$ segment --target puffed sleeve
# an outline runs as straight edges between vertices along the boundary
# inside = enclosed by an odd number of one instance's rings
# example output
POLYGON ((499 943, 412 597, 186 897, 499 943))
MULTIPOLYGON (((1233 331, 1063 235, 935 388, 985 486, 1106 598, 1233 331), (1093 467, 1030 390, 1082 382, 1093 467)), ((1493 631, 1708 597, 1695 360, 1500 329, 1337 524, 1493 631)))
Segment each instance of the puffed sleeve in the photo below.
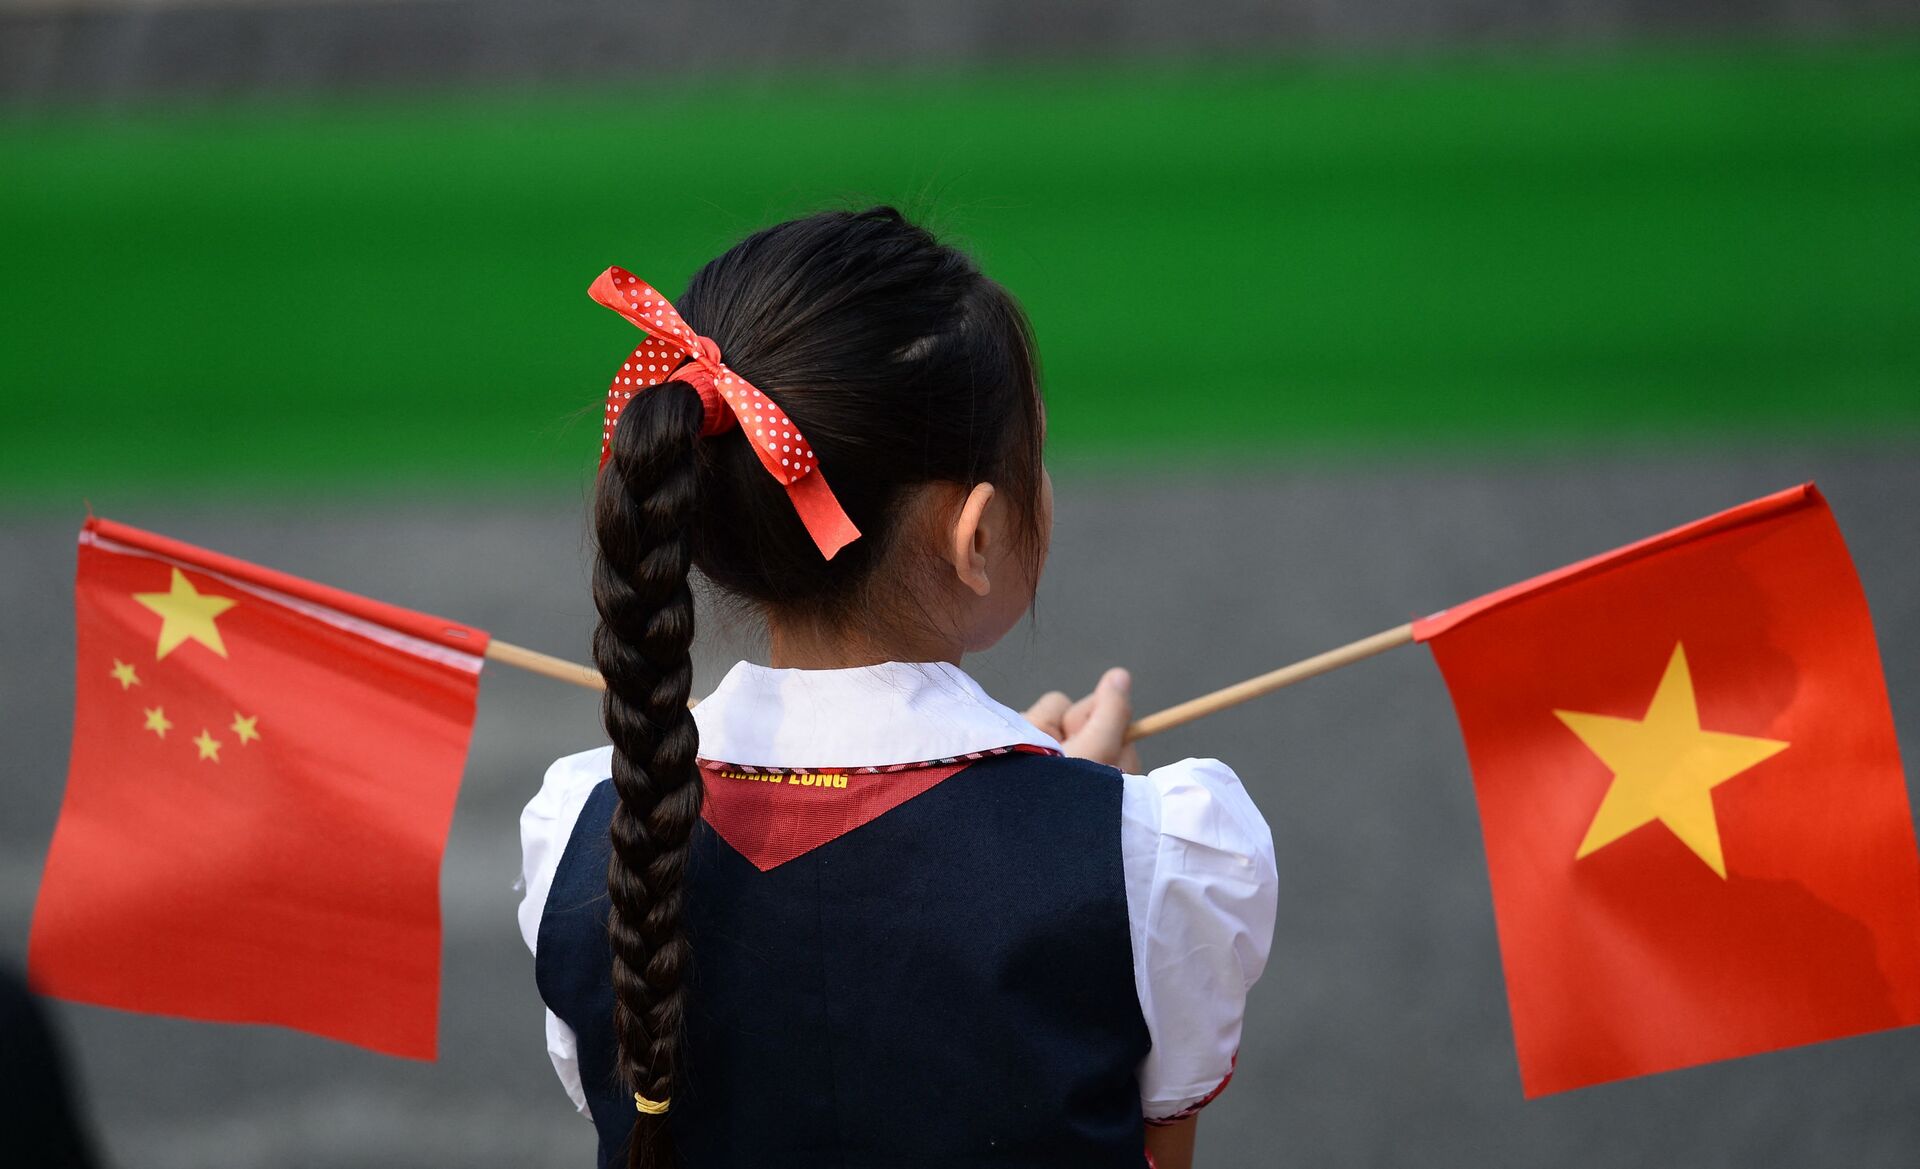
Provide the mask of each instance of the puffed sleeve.
POLYGON ((1143 1116, 1151 1124, 1183 1119, 1213 1099, 1230 1079, 1237 1057, 1247 993, 1265 967, 1271 947, 1277 903, 1277 868, 1270 828, 1233 771, 1218 760, 1189 758, 1141 776, 1125 775, 1122 799, 1122 847, 1136 986, 1153 1047, 1139 1069, 1143 1116))
MULTIPOLYGON (((519 821, 523 859, 521 875, 514 887, 524 892, 518 910, 519 929, 530 951, 537 952, 539 925, 558 865, 580 814, 593 788, 611 774, 611 747, 604 747, 560 758, 549 767, 539 790, 524 808, 519 821)), ((571 1028, 549 1010, 545 1012, 546 1045, 556 1073, 581 1114, 590 1114, 579 1070, 576 1038, 571 1028)))

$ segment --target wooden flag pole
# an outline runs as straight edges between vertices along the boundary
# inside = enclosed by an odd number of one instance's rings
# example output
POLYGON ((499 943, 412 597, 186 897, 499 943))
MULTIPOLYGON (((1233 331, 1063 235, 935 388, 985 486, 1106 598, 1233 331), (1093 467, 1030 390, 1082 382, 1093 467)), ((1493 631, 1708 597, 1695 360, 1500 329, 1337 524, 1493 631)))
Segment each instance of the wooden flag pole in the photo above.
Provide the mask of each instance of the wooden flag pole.
MULTIPOLYGON (((1412 623, 1407 623, 1145 716, 1130 725, 1125 740, 1133 741, 1157 734, 1227 708, 1413 641, 1412 623)), ((605 690, 605 682, 594 668, 493 639, 484 654, 487 658, 565 682, 596 690, 605 690)))
POLYGON ((484 654, 486 658, 548 677, 598 691, 605 691, 605 680, 595 668, 494 639, 490 640, 484 654))
POLYGON ((1151 736, 1290 685, 1364 659, 1413 641, 1413 625, 1407 623, 1148 715, 1132 723, 1125 735, 1128 742, 1151 736))

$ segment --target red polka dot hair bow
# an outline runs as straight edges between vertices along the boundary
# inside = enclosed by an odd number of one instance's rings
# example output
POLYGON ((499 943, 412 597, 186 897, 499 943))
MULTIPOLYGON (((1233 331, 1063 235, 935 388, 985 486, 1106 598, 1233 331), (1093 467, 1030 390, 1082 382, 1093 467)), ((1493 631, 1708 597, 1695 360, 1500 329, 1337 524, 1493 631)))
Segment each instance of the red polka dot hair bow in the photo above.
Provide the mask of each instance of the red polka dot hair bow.
POLYGON ((691 329, 661 293, 617 265, 606 270, 590 285, 589 297, 618 313, 648 334, 613 378, 607 396, 600 461, 603 469, 609 457, 612 435, 624 404, 637 393, 669 380, 688 382, 698 391, 703 407, 702 435, 718 434, 737 424, 744 431, 763 467, 784 485, 789 498, 823 556, 829 559, 860 534, 828 487, 811 446, 781 407, 726 365, 715 342, 691 329))

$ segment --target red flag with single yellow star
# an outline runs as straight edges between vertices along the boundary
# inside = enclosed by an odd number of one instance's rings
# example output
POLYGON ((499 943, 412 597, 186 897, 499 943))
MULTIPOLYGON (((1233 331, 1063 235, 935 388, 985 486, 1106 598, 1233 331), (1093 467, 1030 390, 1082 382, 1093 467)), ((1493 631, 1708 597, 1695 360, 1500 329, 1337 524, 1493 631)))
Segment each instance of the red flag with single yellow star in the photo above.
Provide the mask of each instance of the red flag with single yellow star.
POLYGON ((1415 622, 1414 637, 1431 645, 1459 716, 1477 792, 1523 1086, 1529 1097, 1657 1071, 1920 1022, 1920 857, 1868 609, 1843 540, 1823 497, 1807 483, 1415 622))
POLYGON ((81 531, 75 594, 77 637, 75 722, 67 787, 34 910, 29 947, 29 980, 44 994, 131 1010, 212 1020, 281 1024, 405 1057, 435 1056, 440 954, 439 869, 474 716, 485 632, 322 586, 110 521, 90 517, 81 531))

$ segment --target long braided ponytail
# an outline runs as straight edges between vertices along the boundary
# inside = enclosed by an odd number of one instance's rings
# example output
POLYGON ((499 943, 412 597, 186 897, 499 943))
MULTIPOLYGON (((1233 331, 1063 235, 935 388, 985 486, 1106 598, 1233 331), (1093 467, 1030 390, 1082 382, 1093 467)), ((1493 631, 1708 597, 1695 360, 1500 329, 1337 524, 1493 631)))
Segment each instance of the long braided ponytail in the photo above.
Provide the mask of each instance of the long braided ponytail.
MULTIPOLYGON (((658 1102, 671 1098, 679 1059, 690 952, 682 912, 682 885, 694 825, 700 815, 703 787, 696 761, 698 735, 689 707, 694 609, 689 583, 698 474, 696 442, 701 422, 700 400, 692 387, 673 381, 635 399, 619 421, 596 501, 593 593, 600 620, 593 639, 594 660, 607 682, 602 715, 614 749, 611 775, 620 799, 610 825, 612 849, 608 878, 619 1071, 626 1089, 658 1102)), ((637 1114, 627 1163, 635 1169, 662 1169, 677 1164, 665 1115, 637 1114)))

